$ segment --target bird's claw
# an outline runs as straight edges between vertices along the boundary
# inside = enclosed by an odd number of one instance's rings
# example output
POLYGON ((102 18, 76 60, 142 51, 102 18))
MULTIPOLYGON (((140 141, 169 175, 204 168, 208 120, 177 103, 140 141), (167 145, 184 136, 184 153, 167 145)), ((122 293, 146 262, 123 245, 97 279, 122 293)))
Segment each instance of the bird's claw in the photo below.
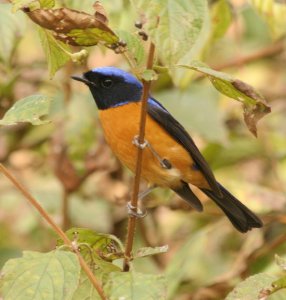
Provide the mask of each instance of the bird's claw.
POLYGON ((137 208, 132 205, 130 201, 127 204, 127 211, 129 215, 137 218, 144 218, 147 214, 147 210, 142 211, 141 209, 137 207, 137 208))
POLYGON ((135 136, 134 137, 132 141, 132 145, 133 144, 137 147, 143 150, 145 148, 148 146, 149 146, 148 140, 147 142, 145 139, 143 143, 140 143, 139 138, 139 136, 137 135, 135 136))

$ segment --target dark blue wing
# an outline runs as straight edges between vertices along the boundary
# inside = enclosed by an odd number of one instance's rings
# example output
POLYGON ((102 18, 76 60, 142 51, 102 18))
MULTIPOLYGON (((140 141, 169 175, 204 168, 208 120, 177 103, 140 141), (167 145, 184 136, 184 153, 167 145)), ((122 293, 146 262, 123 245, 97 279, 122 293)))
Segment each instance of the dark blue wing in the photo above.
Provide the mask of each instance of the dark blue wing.
POLYGON ((148 103, 147 110, 150 117, 156 121, 164 130, 186 149, 192 158, 195 163, 197 167, 203 174, 210 186, 214 193, 221 196, 221 191, 209 166, 190 136, 184 128, 158 101, 153 98, 149 98, 148 103))

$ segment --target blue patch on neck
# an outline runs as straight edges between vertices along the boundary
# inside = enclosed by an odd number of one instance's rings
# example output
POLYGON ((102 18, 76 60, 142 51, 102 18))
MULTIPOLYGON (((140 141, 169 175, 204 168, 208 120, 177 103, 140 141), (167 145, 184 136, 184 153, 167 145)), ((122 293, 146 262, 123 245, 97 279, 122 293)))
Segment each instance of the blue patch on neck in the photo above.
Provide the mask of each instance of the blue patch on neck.
POLYGON ((113 108, 122 106, 130 103, 130 101, 125 101, 123 102, 117 103, 111 106, 113 108))
POLYGON ((149 104, 154 106, 165 111, 167 111, 158 101, 151 97, 149 97, 148 102, 149 104))

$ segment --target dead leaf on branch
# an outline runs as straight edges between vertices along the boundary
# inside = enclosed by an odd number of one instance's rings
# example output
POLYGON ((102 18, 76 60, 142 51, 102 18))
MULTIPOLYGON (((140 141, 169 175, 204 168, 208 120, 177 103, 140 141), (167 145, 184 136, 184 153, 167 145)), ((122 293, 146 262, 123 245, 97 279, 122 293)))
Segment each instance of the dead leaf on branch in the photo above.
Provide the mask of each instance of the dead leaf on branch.
POLYGON ((116 35, 107 25, 108 20, 104 12, 103 7, 99 8, 97 3, 95 16, 82 12, 66 8, 52 9, 36 9, 32 11, 28 9, 24 9, 24 11, 30 18, 30 19, 43 28, 51 30, 55 38, 73 46, 88 46, 95 45, 99 42, 103 42, 106 46, 114 48, 120 40, 116 35))
POLYGON ((257 101, 255 105, 256 106, 250 105, 249 105, 245 102, 243 107, 244 109, 244 120, 247 125, 247 126, 251 133, 253 133, 257 138, 257 129, 256 125, 259 120, 267 114, 271 112, 271 108, 266 104, 264 98, 256 91, 255 91, 253 87, 242 81, 237 79, 236 79, 231 82, 231 83, 235 89, 236 89, 248 97, 256 100, 257 101))
POLYGON ((103 6, 100 1, 96 1, 93 6, 94 10, 95 10, 95 14, 94 14, 96 18, 97 19, 99 20, 106 25, 108 25, 109 20, 108 19, 106 12, 103 6))
POLYGON ((198 61, 192 61, 190 65, 178 65, 181 67, 195 70, 200 72, 206 75, 216 89, 223 94, 236 100, 243 104, 244 118, 246 124, 250 132, 257 137, 257 123, 260 119, 266 115, 271 112, 271 108, 267 105, 265 100, 253 87, 246 83, 240 80, 236 79, 229 75, 225 73, 217 71, 212 69, 206 65, 198 61))

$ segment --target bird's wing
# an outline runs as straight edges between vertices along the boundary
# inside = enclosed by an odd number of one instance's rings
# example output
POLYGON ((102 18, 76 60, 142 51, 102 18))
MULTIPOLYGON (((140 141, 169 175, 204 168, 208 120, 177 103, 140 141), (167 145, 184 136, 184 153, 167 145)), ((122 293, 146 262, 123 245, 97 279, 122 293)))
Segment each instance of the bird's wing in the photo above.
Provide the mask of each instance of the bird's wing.
POLYGON ((162 128, 168 132, 170 136, 171 136, 186 149, 192 158, 198 168, 203 174, 210 186, 214 193, 221 196, 221 191, 209 166, 192 139, 185 129, 158 101, 153 98, 149 98, 148 102, 147 111, 151 118, 161 125, 162 128))

